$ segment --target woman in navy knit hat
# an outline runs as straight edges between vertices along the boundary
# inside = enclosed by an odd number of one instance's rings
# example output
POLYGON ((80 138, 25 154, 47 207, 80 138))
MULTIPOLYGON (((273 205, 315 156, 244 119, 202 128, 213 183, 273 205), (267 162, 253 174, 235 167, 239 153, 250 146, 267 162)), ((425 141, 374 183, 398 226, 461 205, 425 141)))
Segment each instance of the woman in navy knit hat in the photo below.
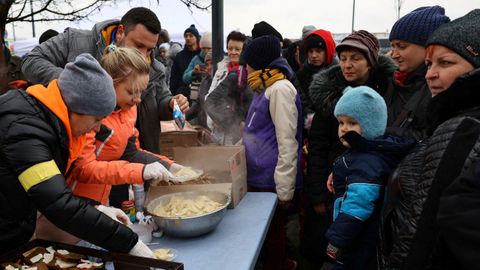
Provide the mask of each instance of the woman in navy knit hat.
POLYGON ((440 26, 450 21, 449 17, 445 16, 445 11, 443 7, 437 6, 419 7, 418 8, 399 19, 393 26, 389 38, 391 42, 391 56, 398 66, 398 68, 389 84, 388 89, 384 95, 386 101, 389 114, 387 126, 387 134, 410 137, 417 139, 421 139, 425 137, 426 119, 425 111, 430 98, 430 94, 424 77, 426 72, 426 68, 424 64, 425 54, 424 45, 431 33, 440 26))
POLYGON ((300 168, 300 161, 302 136, 302 118, 300 97, 290 80, 294 74, 285 58, 281 57, 281 47, 278 39, 271 35, 267 35, 255 38, 246 48, 244 55, 247 66, 248 76, 247 83, 254 92, 254 96, 246 119, 243 134, 243 142, 245 146, 247 167, 247 182, 249 191, 273 192, 277 194, 278 200, 278 206, 273 218, 265 243, 264 269, 295 269, 294 263, 287 259, 286 248, 286 226, 288 210, 293 208, 294 194, 297 188, 301 188, 302 180, 302 174, 300 168))
POLYGON ((382 259, 385 269, 477 269, 480 262, 478 251, 480 244, 480 213, 479 209, 480 199, 479 170, 471 165, 479 160, 480 144, 480 37, 480 9, 476 9, 462 17, 442 25, 432 33, 426 42, 426 79, 432 98, 427 109, 427 138, 405 158, 392 175, 390 190, 386 197, 388 205, 384 208, 382 242, 382 259), (462 175, 465 171, 471 174, 462 175))

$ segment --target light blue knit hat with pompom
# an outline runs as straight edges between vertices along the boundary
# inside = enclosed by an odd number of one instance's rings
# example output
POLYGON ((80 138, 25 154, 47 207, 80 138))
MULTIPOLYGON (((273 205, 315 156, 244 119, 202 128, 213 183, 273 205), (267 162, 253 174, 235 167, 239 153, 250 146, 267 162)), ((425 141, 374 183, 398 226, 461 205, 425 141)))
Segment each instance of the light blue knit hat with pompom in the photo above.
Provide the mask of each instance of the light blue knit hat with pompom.
POLYGON ((358 121, 362 129, 362 136, 367 139, 371 140, 379 136, 384 135, 387 123, 387 108, 384 99, 373 89, 367 86, 361 86, 357 87, 347 87, 344 91, 343 95, 337 102, 334 112, 335 117, 342 116, 340 115, 352 117, 358 121))

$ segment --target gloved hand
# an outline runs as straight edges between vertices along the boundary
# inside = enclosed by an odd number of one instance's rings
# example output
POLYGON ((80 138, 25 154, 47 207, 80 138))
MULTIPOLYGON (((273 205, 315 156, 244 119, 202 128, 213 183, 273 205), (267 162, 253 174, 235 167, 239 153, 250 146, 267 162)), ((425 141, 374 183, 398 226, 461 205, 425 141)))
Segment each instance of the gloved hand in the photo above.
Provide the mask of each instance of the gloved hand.
POLYGON ((123 224, 127 225, 127 226, 132 224, 128 216, 121 210, 117 208, 112 207, 108 207, 101 205, 96 206, 97 210, 103 213, 111 218, 116 221, 123 224))
POLYGON ((154 179, 168 181, 170 175, 171 175, 169 171, 162 164, 158 162, 154 162, 144 166, 143 175, 143 179, 146 180, 150 180, 154 179))
POLYGON ((153 253, 149 247, 144 244, 141 240, 138 240, 138 241, 135 245, 129 252, 130 255, 144 257, 151 258, 155 258, 154 254, 153 253))
POLYGON ((169 171, 173 174, 174 174, 185 167, 177 163, 172 163, 170 166, 170 167, 169 171))

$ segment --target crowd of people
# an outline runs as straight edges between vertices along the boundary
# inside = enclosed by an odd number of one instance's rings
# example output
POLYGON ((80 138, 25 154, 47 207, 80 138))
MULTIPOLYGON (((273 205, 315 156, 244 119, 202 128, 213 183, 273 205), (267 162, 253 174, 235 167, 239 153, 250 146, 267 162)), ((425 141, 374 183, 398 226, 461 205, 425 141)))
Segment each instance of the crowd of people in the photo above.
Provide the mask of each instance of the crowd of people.
POLYGON ((247 183, 249 192, 272 192, 277 194, 278 202, 259 260, 260 269, 475 269, 479 263, 476 248, 480 242, 480 228, 475 221, 480 213, 476 203, 480 201, 480 92, 480 10, 476 9, 452 22, 441 5, 416 8, 395 22, 389 36, 391 51, 381 56, 379 40, 367 30, 355 31, 336 44, 330 31, 310 25, 303 27, 301 39, 292 43, 269 23, 262 21, 254 25, 250 35, 233 30, 226 38, 226 55, 213 74, 211 32, 200 33, 193 23, 184 32, 184 45, 171 41, 154 12, 144 7, 132 8, 118 20, 100 21, 90 30, 68 28, 62 33, 50 33, 15 68, 15 79, 8 84, 11 89, 0 95, 0 205, 0 254, 35 237, 74 244, 90 243, 112 251, 153 258, 152 252, 128 226, 130 221, 120 208, 122 202, 129 199, 129 187, 133 189, 136 210, 142 211, 144 194, 151 181, 168 180, 168 175, 182 169, 182 165, 159 154, 160 120, 171 120, 174 106, 178 105, 188 121, 209 130, 215 143, 222 145, 244 145, 247 164, 247 183), (286 230, 293 217, 298 218, 298 252, 293 251, 286 230))

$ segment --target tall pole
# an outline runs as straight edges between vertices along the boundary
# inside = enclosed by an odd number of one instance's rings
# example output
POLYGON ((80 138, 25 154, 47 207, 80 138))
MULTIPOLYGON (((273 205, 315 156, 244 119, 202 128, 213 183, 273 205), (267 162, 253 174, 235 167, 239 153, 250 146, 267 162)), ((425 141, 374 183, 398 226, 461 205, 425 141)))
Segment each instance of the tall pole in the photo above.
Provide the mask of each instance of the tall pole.
POLYGON ((15 28, 15 24, 16 23, 12 22, 13 40, 16 41, 16 35, 15 28))
POLYGON ((352 29, 351 27, 352 32, 354 32, 354 28, 355 12, 355 0, 353 0, 353 4, 352 19, 352 29))
POLYGON ((35 31, 34 17, 33 12, 33 0, 30 0, 31 13, 32 15, 31 14, 32 24, 32 32, 34 38, 36 36, 35 31))
POLYGON ((224 30, 223 11, 223 0, 213 0, 212 3, 212 40, 213 49, 212 56, 213 68, 213 72, 215 72, 217 68, 217 63, 221 61, 224 56, 224 52, 223 48, 224 46, 223 41, 224 39, 223 34, 224 30))

